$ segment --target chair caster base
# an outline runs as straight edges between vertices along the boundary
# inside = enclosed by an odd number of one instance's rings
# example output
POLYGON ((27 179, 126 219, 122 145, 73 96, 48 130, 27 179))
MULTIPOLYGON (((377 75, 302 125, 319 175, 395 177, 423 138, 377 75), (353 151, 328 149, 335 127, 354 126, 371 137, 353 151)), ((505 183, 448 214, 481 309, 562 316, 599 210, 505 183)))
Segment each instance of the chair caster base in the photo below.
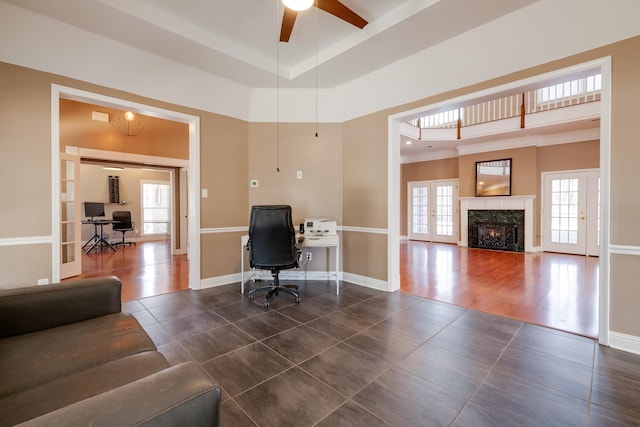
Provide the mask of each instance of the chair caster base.
POLYGON ((282 286, 275 286, 272 285, 250 290, 247 295, 249 301, 253 301, 255 293, 260 291, 267 290, 268 292, 262 304, 265 309, 269 309, 269 302, 272 296, 278 296, 280 291, 292 295, 295 299, 295 303, 300 303, 300 297, 297 291, 297 286, 288 285, 282 286))

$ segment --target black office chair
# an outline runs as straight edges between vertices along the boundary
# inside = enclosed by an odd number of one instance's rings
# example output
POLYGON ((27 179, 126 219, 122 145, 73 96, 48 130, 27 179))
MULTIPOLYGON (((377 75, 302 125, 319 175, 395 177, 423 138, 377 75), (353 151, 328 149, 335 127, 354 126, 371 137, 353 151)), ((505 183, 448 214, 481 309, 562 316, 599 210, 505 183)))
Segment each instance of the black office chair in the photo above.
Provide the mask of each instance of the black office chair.
POLYGON ((279 278, 280 270, 298 267, 298 250, 296 243, 295 231, 292 221, 291 207, 286 205, 266 205, 264 206, 253 206, 251 210, 247 248, 250 252, 249 259, 251 268, 270 270, 274 280, 271 285, 250 290, 248 294, 249 299, 252 300, 255 293, 264 290, 268 290, 263 304, 265 308, 269 308, 269 301, 271 297, 281 291, 293 295, 296 303, 300 302, 297 285, 280 285, 279 278))
POLYGON ((114 222, 112 225, 112 231, 118 231, 122 233, 122 241, 119 241, 113 244, 114 246, 121 245, 136 245, 136 243, 131 241, 125 241, 125 233, 128 231, 134 231, 134 227, 135 223, 131 219, 131 211, 113 211, 112 218, 114 222))

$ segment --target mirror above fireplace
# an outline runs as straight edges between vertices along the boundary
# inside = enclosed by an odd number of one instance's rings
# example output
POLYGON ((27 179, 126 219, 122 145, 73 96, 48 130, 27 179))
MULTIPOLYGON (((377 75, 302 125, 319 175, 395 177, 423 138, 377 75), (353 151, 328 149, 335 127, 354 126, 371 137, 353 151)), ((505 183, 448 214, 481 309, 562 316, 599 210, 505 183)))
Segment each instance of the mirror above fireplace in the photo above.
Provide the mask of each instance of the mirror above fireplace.
POLYGON ((493 196, 511 196, 511 174, 512 158, 496 160, 476 162, 476 197, 493 196))

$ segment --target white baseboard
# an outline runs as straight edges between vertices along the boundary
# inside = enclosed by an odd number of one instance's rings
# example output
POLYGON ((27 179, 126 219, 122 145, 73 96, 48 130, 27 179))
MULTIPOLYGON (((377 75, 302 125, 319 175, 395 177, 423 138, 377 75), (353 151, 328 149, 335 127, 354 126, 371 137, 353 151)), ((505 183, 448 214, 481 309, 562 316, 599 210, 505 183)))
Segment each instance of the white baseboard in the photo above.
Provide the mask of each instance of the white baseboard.
POLYGON ((212 277, 210 278, 200 280, 200 289, 205 289, 235 283, 239 283, 241 280, 241 273, 234 273, 236 274, 231 274, 223 276, 212 277))
MULTIPOLYGON (((200 283, 201 289, 204 289, 236 283, 240 283, 241 279, 241 273, 228 274, 230 275, 213 277, 201 280, 200 283)), ((335 280, 335 273, 323 271, 309 271, 306 275, 306 280, 335 280)), ((285 270, 280 272, 280 276, 281 280, 305 280, 305 274, 303 271, 285 270)), ((255 279, 268 280, 272 278, 270 272, 263 270, 257 270, 255 274, 255 279)), ((245 280, 249 280, 249 276, 250 272, 245 271, 245 280)), ((339 280, 341 280, 342 273, 339 273, 339 280)))
MULTIPOLYGON (((343 280, 355 284, 383 291, 388 291, 388 283, 385 281, 364 276, 340 272, 339 275, 339 280, 343 280)), ((201 280, 200 283, 201 289, 205 289, 230 284, 241 282, 241 273, 236 273, 228 275, 213 277, 201 280)), ((335 280, 335 273, 323 271, 308 271, 306 274, 306 279, 311 281, 328 280, 335 280)), ((283 280, 305 280, 305 274, 303 271, 282 271, 279 276, 283 280)), ((256 273, 256 279, 262 279, 267 280, 271 279, 271 275, 268 271, 258 270, 256 273)), ((245 272, 245 280, 249 276, 245 272)))
MULTIPOLYGON (((319 271, 307 271, 305 276, 305 272, 301 270, 282 270, 279 275, 281 280, 311 280, 315 281, 320 280, 335 280, 335 272, 319 271)), ((256 279, 270 280, 272 276, 270 272, 265 270, 256 270, 256 279)), ((338 279, 340 280, 342 275, 340 272, 338 279)))
POLYGON ((640 337, 609 331, 609 343, 610 347, 620 350, 633 353, 640 354, 640 337))
POLYGON ((344 281, 371 288, 383 291, 388 291, 388 285, 387 281, 385 281, 364 276, 347 273, 342 272, 342 276, 344 281))

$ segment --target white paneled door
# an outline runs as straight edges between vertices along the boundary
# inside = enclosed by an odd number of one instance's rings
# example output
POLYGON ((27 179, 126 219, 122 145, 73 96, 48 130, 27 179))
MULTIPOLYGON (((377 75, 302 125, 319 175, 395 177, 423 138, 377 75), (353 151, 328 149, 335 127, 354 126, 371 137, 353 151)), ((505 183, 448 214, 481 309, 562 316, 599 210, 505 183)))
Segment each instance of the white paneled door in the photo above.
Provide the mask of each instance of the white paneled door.
POLYGON ((408 235, 410 240, 418 240, 451 243, 458 243, 458 215, 458 180, 439 180, 437 181, 416 181, 408 183, 408 209, 408 235))
POLYGON ((80 201, 78 200, 79 188, 80 164, 80 157, 64 153, 60 153, 60 205, 61 209, 60 216, 60 239, 61 245, 60 256, 60 275, 62 279, 74 276, 81 274, 81 214, 80 201))
POLYGON ((599 201, 600 197, 599 184, 599 170, 587 170, 585 171, 575 171, 543 173, 543 247, 545 251, 584 255, 599 255, 599 201))

